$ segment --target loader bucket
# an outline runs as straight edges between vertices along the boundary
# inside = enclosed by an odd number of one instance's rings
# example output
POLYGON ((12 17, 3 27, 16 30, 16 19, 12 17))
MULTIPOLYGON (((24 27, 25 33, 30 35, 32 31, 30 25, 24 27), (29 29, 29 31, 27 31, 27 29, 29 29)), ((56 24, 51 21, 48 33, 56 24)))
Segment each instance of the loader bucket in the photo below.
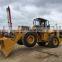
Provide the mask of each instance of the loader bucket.
POLYGON ((16 43, 17 42, 15 42, 12 40, 8 38, 1 38, 0 41, 0 48, 1 46, 0 50, 5 56, 6 57, 12 52, 13 48, 16 43))
POLYGON ((14 48, 13 48, 17 43, 19 39, 21 39, 23 34, 18 32, 19 33, 15 33, 15 37, 13 38, 4 37, 0 38, 0 46, 1 46, 0 50, 5 56, 6 57, 12 52, 14 48))

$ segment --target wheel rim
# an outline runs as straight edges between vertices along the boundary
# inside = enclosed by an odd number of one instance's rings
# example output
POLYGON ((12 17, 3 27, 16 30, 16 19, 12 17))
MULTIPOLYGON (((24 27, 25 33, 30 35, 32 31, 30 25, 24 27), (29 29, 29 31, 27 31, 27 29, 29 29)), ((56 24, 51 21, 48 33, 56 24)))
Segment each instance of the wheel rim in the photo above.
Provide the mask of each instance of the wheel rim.
POLYGON ((34 42, 34 36, 30 35, 29 37, 28 35, 27 41, 30 45, 31 44, 34 42))
POLYGON ((54 38, 53 43, 55 46, 59 44, 58 43, 57 39, 55 39, 54 38))

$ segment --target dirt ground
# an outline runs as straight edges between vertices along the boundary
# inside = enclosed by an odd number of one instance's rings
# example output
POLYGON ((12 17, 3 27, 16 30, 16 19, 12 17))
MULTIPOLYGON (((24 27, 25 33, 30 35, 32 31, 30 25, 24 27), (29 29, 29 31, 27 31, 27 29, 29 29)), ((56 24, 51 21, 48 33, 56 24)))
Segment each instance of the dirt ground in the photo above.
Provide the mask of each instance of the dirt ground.
POLYGON ((0 52, 0 62, 62 62, 62 46, 60 46, 57 48, 50 48, 44 47, 36 46, 32 48, 28 48, 24 46, 20 46, 16 45, 13 51, 9 56, 10 57, 5 58, 0 52))

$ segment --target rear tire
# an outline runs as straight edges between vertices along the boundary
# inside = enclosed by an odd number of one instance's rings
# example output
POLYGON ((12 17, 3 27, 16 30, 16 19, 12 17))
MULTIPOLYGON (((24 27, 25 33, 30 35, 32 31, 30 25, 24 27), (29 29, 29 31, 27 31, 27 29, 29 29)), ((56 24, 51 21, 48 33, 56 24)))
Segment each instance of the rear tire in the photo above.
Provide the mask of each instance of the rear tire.
POLYGON ((33 47, 36 43, 37 39, 36 38, 36 33, 32 32, 27 32, 29 33, 26 33, 23 40, 23 44, 28 47, 33 47))
POLYGON ((55 48, 59 46, 59 39, 56 37, 51 37, 49 43, 48 41, 48 46, 52 48, 55 48))

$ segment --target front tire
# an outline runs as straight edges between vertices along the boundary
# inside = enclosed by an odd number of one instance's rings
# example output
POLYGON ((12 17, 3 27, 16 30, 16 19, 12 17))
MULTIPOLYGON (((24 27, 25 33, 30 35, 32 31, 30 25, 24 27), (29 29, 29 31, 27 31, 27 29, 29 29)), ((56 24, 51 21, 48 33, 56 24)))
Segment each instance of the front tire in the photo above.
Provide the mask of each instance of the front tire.
POLYGON ((33 47, 36 43, 37 39, 36 38, 36 33, 32 32, 27 32, 29 33, 26 33, 23 40, 23 44, 28 47, 33 47))

